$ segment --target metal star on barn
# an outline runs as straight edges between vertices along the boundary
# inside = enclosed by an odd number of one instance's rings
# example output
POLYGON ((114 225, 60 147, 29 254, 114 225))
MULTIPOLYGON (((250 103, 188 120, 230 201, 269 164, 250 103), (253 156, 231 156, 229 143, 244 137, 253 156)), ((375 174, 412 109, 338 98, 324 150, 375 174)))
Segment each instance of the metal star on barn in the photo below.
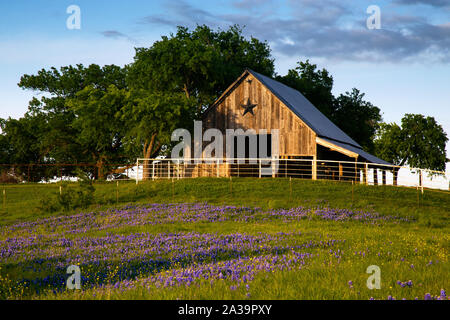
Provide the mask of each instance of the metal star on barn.
POLYGON ((251 105, 250 100, 248 97, 247 103, 245 105, 241 105, 241 107, 245 109, 245 110, 243 114, 244 117, 247 113, 252 113, 250 114, 254 115, 253 109, 258 105, 256 104, 252 104, 251 105))

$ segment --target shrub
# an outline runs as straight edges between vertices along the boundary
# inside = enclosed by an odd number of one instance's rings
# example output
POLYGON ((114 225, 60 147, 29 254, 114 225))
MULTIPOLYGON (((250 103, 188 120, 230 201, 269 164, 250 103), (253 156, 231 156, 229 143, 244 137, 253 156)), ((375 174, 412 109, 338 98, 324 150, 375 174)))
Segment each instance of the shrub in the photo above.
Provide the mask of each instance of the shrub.
POLYGON ((38 209, 43 212, 69 211, 80 208, 85 209, 94 202, 94 195, 95 189, 90 178, 83 173, 79 172, 78 175, 79 182, 75 187, 71 187, 68 183, 63 183, 60 190, 52 196, 42 199, 38 209))

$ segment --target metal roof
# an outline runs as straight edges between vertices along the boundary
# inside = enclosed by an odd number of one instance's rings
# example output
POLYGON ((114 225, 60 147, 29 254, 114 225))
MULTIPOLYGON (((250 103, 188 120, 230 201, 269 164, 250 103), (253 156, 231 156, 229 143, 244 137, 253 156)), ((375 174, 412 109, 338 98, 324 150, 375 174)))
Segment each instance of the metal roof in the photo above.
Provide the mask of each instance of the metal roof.
POLYGON ((369 162, 388 165, 392 165, 390 163, 376 157, 364 151, 360 145, 351 138, 324 115, 309 101, 298 91, 275 80, 249 69, 246 69, 271 91, 321 138, 328 142, 358 154, 369 162))
POLYGON ((324 140, 330 143, 348 150, 352 152, 356 153, 362 157, 366 160, 372 163, 380 164, 385 165, 392 165, 392 164, 374 156, 364 151, 363 149, 359 148, 343 143, 328 139, 324 138, 321 138, 324 140))
POLYGON ((267 87, 288 107, 303 121, 320 137, 328 138, 360 148, 363 148, 339 128, 330 120, 324 115, 309 101, 298 91, 279 82, 249 69, 247 70, 267 87))

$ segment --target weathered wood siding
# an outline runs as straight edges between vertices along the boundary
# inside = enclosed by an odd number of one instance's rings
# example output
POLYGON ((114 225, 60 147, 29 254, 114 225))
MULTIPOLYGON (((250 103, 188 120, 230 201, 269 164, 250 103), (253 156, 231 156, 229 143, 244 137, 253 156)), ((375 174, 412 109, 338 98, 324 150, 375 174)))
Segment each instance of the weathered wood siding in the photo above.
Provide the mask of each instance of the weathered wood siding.
POLYGON ((247 74, 236 86, 219 104, 208 112, 204 120, 204 129, 212 128, 216 128, 225 133, 225 129, 244 129, 242 130, 254 129, 258 134, 260 129, 267 129, 268 134, 273 129, 279 129, 280 137, 280 156, 316 156, 316 134, 300 119, 259 81, 250 74, 247 74), (250 102, 257 105, 254 109, 254 115, 248 113, 243 117, 244 109, 240 106, 246 103, 248 98, 250 98, 250 102))

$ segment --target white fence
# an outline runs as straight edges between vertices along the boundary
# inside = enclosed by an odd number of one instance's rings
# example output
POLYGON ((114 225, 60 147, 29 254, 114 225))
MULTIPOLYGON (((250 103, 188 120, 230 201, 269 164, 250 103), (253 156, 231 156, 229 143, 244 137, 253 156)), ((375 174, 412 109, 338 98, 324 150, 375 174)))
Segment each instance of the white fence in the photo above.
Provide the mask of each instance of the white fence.
POLYGON ((235 158, 217 159, 206 159, 191 159, 187 161, 183 159, 138 159, 135 166, 136 172, 135 176, 136 184, 143 180, 170 179, 180 179, 204 177, 248 177, 263 178, 267 177, 276 178, 294 178, 318 180, 332 180, 346 182, 353 182, 370 185, 392 185, 436 189, 449 190, 450 180, 450 175, 444 172, 413 168, 369 163, 326 160, 300 159, 235 158))

